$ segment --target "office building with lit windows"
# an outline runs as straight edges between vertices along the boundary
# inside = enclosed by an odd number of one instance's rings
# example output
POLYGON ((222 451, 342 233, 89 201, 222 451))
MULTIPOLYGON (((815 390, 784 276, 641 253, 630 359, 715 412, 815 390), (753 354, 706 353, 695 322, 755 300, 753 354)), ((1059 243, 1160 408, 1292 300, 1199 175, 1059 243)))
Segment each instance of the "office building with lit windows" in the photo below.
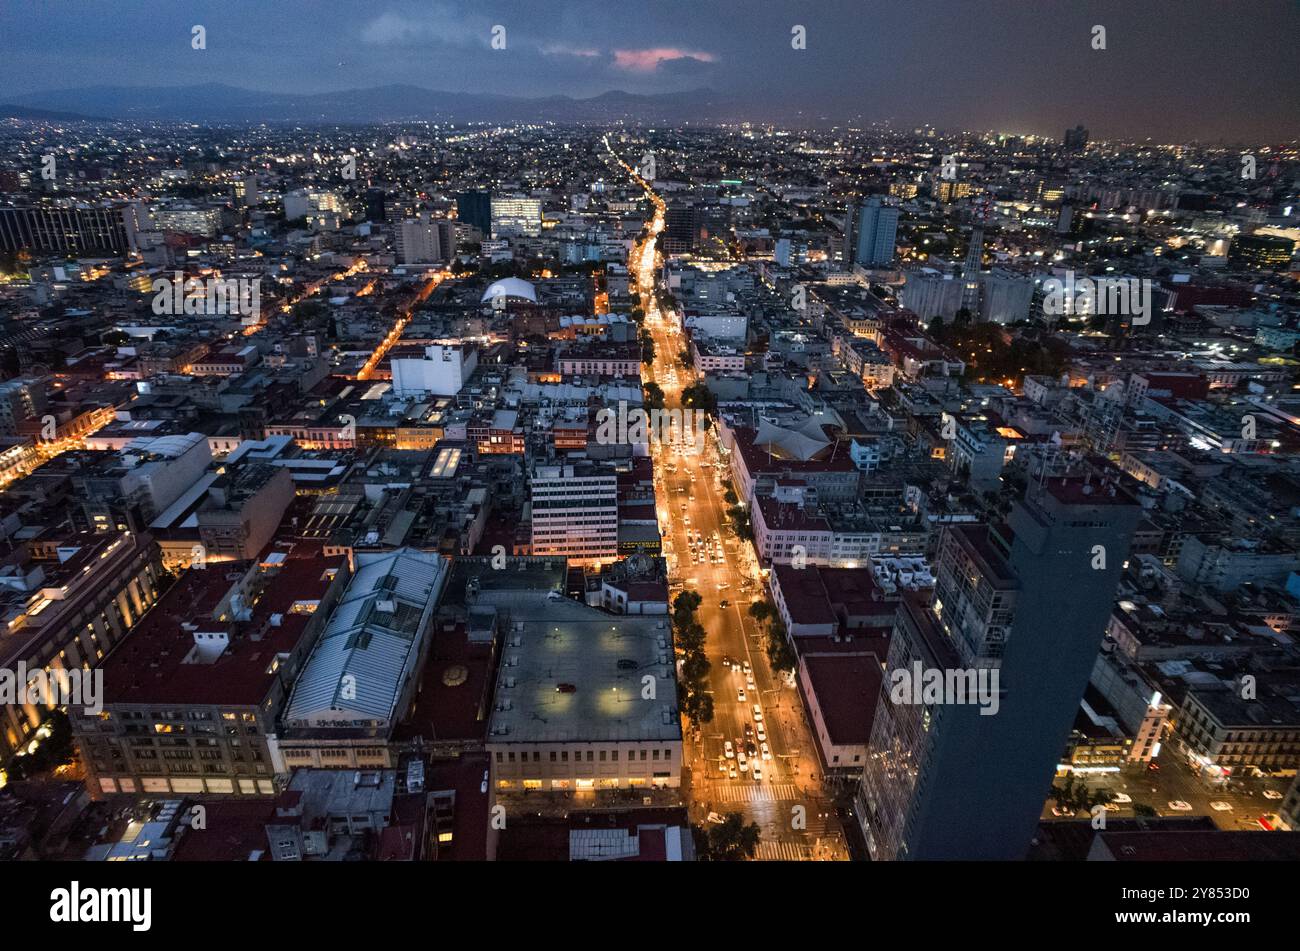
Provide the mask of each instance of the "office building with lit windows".
POLYGON ((114 793, 264 796, 275 793, 271 744, 278 717, 349 580, 348 559, 341 554, 326 556, 321 545, 304 543, 276 549, 255 562, 188 569, 104 661, 102 712, 76 711, 70 719, 87 772, 86 786, 94 796, 114 793))
POLYGON ((576 562, 596 564, 613 561, 618 557, 618 489, 616 472, 594 466, 567 466, 535 466, 531 480, 531 512, 532 554, 537 555, 559 555, 576 562))
MULTIPOLYGON (((78 535, 52 545, 30 546, 27 559, 1 568, 0 606, 4 632, 0 639, 0 668, 16 671, 21 663, 27 671, 96 668, 156 602, 163 573, 160 552, 151 535, 125 531, 78 535)), ((29 744, 52 708, 47 704, 12 704, 0 705, 0 760, 5 761, 29 744)))

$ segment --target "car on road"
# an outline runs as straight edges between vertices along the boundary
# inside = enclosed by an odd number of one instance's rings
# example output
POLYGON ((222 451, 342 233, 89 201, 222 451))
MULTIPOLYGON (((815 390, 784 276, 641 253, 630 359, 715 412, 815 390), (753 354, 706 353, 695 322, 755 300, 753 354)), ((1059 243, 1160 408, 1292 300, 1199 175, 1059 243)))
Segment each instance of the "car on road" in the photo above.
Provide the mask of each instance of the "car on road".
POLYGON ((1052 809, 1053 816, 1058 817, 1071 817, 1075 815, 1075 811, 1073 808, 1066 806, 1054 806, 1052 809))
POLYGON ((737 758, 738 767, 741 772, 746 772, 749 766, 748 759, 742 751, 738 751, 737 758))
POLYGON ((769 761, 773 758, 769 747, 766 742, 761 742, 761 758, 765 761, 769 761))
POLYGON ((1274 789, 1264 789, 1263 794, 1264 798, 1271 800, 1279 800, 1283 798, 1283 794, 1274 789))
POLYGON ((707 822, 718 824, 725 824, 725 819, 717 813, 712 811, 707 814, 707 822))
POLYGON ((724 754, 725 758, 730 759, 734 758, 734 749, 731 741, 727 740, 724 744, 724 754))
POLYGON ((762 781, 762 768, 760 762, 754 762, 752 770, 752 776, 755 781, 762 781))
POLYGON ((1185 801, 1179 800, 1169 801, 1167 805, 1170 810, 1180 812, 1188 812, 1193 811, 1193 807, 1185 801))
POLYGON ((743 703, 747 700, 745 692, 743 688, 739 688, 737 694, 738 698, 738 702, 743 703))
POLYGON ((761 742, 766 742, 767 736, 764 726, 761 723, 757 725, 756 738, 761 742))
POLYGON ((763 719, 763 714, 759 704, 756 702, 753 706, 753 715, 755 722, 761 722, 763 719))
POLYGON ((1122 793, 1115 793, 1113 796, 1112 802, 1116 804, 1132 804, 1132 798, 1128 794, 1122 793))
POLYGON ((724 599, 719 602, 719 607, 722 609, 726 609, 730 607, 730 601, 724 599))
POLYGON ((733 780, 737 778, 737 771, 734 765, 729 768, 729 779, 733 780))
POLYGON ((1209 804, 1210 808, 1215 811, 1220 812, 1232 811, 1233 807, 1230 803, 1223 801, 1211 801, 1209 804))
POLYGON ((744 671, 748 674, 751 670, 751 666, 748 660, 742 661, 742 667, 744 671))
POLYGON ((753 736, 754 731, 752 725, 747 722, 744 726, 744 734, 747 739, 753 736))

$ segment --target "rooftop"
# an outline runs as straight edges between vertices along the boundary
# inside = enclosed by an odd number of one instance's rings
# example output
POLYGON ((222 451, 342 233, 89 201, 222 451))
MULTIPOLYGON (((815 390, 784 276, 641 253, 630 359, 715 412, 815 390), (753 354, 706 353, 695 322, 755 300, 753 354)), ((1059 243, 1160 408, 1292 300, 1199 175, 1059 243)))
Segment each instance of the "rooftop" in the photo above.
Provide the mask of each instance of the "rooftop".
POLYGON ((666 617, 612 616, 569 599, 533 590, 485 590, 480 593, 478 603, 493 605, 506 619, 501 665, 489 731, 489 743, 681 740, 671 632, 666 617), (650 700, 645 697, 650 683, 654 689, 650 700))

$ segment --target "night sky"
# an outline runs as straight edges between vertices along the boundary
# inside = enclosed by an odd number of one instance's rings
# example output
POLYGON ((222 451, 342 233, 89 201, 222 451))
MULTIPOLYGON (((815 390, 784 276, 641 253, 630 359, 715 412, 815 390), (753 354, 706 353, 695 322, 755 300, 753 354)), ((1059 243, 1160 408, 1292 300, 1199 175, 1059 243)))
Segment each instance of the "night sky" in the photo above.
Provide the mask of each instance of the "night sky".
POLYGON ((615 89, 647 94, 708 88, 739 99, 757 120, 774 105, 852 120, 1053 135, 1080 121, 1103 139, 1283 141, 1300 135, 1300 4, 1286 0, 1129 0, 1089 3, 1072 0, 703 0, 626 3, 615 0, 522 0, 518 2, 342 2, 338 0, 231 0, 48 2, 6 0, 0 7, 0 80, 11 95, 95 85, 185 85, 217 81, 267 91, 320 92, 404 82, 438 90, 587 97, 615 89), (207 51, 189 48, 193 24, 207 27, 207 51), (792 25, 807 27, 807 50, 791 49, 792 25), (1091 49, 1093 24, 1106 26, 1107 50, 1091 49), (490 48, 492 26, 506 27, 506 51, 490 48))

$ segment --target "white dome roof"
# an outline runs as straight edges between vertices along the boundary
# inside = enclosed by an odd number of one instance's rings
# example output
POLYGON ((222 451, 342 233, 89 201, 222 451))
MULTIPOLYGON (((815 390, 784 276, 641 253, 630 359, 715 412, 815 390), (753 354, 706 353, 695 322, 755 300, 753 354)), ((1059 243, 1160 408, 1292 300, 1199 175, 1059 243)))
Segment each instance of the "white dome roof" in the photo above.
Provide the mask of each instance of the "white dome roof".
POLYGON ((535 303, 537 299, 535 290, 532 284, 516 277, 509 277, 497 281, 490 285, 482 295, 481 302, 486 302, 497 297, 526 299, 535 303))

